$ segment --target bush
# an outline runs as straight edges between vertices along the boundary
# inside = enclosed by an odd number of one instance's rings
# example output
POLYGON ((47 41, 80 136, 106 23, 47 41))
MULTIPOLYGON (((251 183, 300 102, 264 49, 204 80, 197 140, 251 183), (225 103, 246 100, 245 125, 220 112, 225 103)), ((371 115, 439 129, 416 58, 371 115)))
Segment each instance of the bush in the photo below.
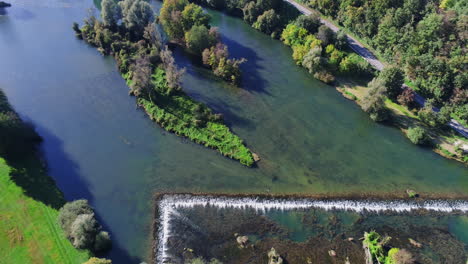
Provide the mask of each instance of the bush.
POLYGON ((326 71, 318 71, 320 72, 316 72, 314 75, 315 78, 327 84, 333 83, 335 81, 335 77, 330 73, 326 71))
POLYGON ((393 259, 396 264, 411 264, 415 263, 415 260, 413 256, 409 251, 405 249, 401 249, 392 256, 393 259))
POLYGON ((418 126, 413 128, 408 129, 407 136, 409 138, 411 142, 415 144, 422 145, 427 144, 429 138, 427 132, 424 128, 418 126))
POLYGON ((110 260, 99 258, 93 257, 91 258, 86 262, 82 264, 112 264, 112 261, 110 260))

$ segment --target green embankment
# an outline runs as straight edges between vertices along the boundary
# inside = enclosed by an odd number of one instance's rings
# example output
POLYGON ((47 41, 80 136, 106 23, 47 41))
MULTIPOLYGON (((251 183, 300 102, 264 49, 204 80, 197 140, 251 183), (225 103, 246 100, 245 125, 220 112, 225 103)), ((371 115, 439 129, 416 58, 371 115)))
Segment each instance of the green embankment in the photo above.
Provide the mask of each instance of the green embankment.
POLYGON ((36 264, 45 263, 67 263, 74 264, 86 262, 89 257, 88 252, 76 250, 67 239, 57 222, 58 211, 48 206, 25 195, 24 190, 12 181, 11 176, 14 169, 8 166, 5 160, 0 157, 0 254, 1 256, 0 263, 21 264, 32 263, 36 264))

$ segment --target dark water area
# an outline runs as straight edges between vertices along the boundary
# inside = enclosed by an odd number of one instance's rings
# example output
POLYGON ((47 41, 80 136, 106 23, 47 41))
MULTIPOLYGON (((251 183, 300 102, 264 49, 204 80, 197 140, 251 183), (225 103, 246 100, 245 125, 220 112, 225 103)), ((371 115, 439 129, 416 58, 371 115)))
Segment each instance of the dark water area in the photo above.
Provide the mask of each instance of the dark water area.
POLYGON ((70 0, 22 1, 12 0, 12 6, 0 18, 0 86, 17 112, 35 125, 40 135, 44 138, 43 151, 51 174, 68 200, 84 198, 89 200, 114 241, 114 247, 109 256, 116 263, 139 263, 148 253, 149 224, 151 220, 151 196, 154 191, 256 193, 290 193, 344 195, 349 194, 404 194, 404 190, 411 188, 423 194, 468 196, 468 170, 459 163, 445 159, 425 149, 413 146, 398 130, 373 123, 354 103, 346 100, 331 87, 322 84, 294 64, 288 47, 252 29, 241 20, 211 10, 214 25, 219 26, 223 41, 229 45, 231 56, 249 59, 242 67, 244 74, 243 89, 236 88, 214 78, 210 72, 194 63, 179 49, 174 50, 179 66, 188 68, 182 84, 187 93, 222 113, 234 132, 244 139, 248 146, 262 158, 257 168, 248 168, 215 152, 166 132, 148 119, 142 111, 136 108, 135 99, 127 95, 128 89, 117 71, 114 59, 100 55, 94 48, 75 38, 71 26, 74 21, 81 22, 96 0, 70 0))
POLYGON ((197 206, 189 208, 178 208, 173 211, 170 223, 170 236, 167 244, 169 263, 186 263, 191 259, 200 257, 207 260, 215 258, 224 263, 268 263, 267 253, 273 246, 287 263, 306 263, 309 258, 314 263, 345 263, 347 257, 351 263, 365 263, 361 239, 365 232, 375 231, 382 236, 392 237, 386 245, 387 250, 394 247, 409 250, 418 263, 464 264, 468 256, 468 217, 464 215, 449 215, 432 212, 417 212, 407 213, 387 212, 383 213, 357 212, 339 210, 307 209, 257 211, 253 209, 223 208, 211 206, 197 206), (335 250, 336 257, 329 257, 328 250, 335 250), (248 237, 248 242, 239 242, 238 237, 248 237))

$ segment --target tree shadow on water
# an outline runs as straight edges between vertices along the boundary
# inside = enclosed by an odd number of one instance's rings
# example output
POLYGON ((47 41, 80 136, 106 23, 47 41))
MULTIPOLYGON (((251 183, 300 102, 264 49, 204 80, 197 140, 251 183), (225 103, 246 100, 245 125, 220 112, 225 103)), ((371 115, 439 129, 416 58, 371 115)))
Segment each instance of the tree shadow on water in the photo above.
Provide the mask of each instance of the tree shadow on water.
MULTIPOLYGON (((43 126, 36 126, 36 130, 44 140, 41 148, 43 152, 43 156, 48 160, 48 172, 55 180, 60 189, 64 194, 67 201, 70 201, 80 199, 86 199, 92 206, 94 198, 92 194, 89 190, 89 185, 80 174, 79 169, 79 165, 69 158, 63 147, 63 141, 43 126)), ((112 258, 113 263, 140 263, 140 260, 129 255, 120 245, 119 241, 112 239, 112 248, 110 252, 100 255, 102 257, 112 258)), ((95 211, 96 217, 101 225, 103 226, 103 230, 108 231, 111 235, 111 239, 114 232, 106 223, 105 219, 101 217, 99 211, 95 211)))
POLYGON ((240 66, 242 74, 242 83, 241 87, 244 89, 261 93, 264 93, 268 95, 272 95, 266 89, 267 85, 267 81, 260 75, 259 70, 263 68, 258 63, 261 59, 254 50, 241 44, 235 40, 224 35, 222 35, 222 39, 224 43, 228 46, 230 57, 239 58, 244 58, 248 60, 240 66))

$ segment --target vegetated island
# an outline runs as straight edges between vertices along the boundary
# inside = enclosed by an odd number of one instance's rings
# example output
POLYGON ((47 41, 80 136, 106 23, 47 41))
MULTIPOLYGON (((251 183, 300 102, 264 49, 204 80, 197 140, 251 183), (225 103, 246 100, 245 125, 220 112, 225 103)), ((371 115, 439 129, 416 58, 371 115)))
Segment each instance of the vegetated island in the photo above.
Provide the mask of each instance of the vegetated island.
POLYGON ((411 4, 410 0, 398 9, 388 8, 383 11, 371 1, 364 1, 365 10, 382 17, 381 34, 377 36, 379 41, 372 41, 374 30, 364 30, 380 25, 374 21, 367 21, 372 15, 366 16, 363 24, 357 14, 344 15, 355 7, 343 8, 349 4, 320 4, 320 1, 300 1, 318 9, 327 15, 338 17, 339 22, 360 36, 365 35, 368 42, 372 43, 385 53, 392 64, 379 74, 371 68, 370 64, 349 48, 345 31, 341 30, 336 33, 326 26, 321 24, 321 18, 317 11, 308 16, 301 15, 295 7, 283 0, 267 0, 245 1, 230 0, 224 1, 192 0, 194 2, 241 17, 254 28, 274 38, 280 39, 293 50, 293 58, 299 66, 303 66, 317 79, 330 84, 334 84, 345 97, 356 101, 370 116, 373 121, 391 123, 405 132, 412 143, 432 148, 437 154, 468 164, 468 140, 458 135, 446 125, 453 117, 466 127, 468 116, 468 76, 462 54, 466 43, 463 27, 466 16, 463 6, 451 1, 442 1, 439 6, 443 9, 438 11, 436 2, 429 2, 425 10, 421 4, 417 4, 417 12, 423 12, 425 16, 416 15, 414 9, 408 9, 411 4), (391 18, 395 12, 401 15, 403 20, 408 23, 402 32, 392 31, 396 38, 384 38, 395 22, 391 18), (414 89, 430 99, 423 108, 418 108, 416 95, 414 89), (444 26, 450 27, 452 35, 445 34, 443 30, 444 26), (394 51, 402 49, 406 55, 398 53, 393 57, 394 51), (434 111, 434 106, 443 106, 439 111, 434 111), (404 83, 411 87, 405 89, 401 88, 404 83), (447 39, 444 44, 437 39, 447 39), (391 42, 395 39, 402 40, 397 43, 391 42), (430 35, 425 40, 425 33, 430 35), (418 18, 419 23, 414 19, 410 17, 418 18))
POLYGON ((3 1, 0 1, 0 8, 11 7, 11 4, 3 1))
POLYGON ((65 204, 63 195, 56 185, 52 178, 47 175, 46 166, 39 156, 37 149, 41 139, 32 126, 23 122, 17 114, 11 107, 2 91, 0 91, 0 187, 2 198, 0 205, 0 252, 5 263, 42 263, 46 262, 61 263, 111 263, 109 262, 95 262, 96 258, 89 259, 93 252, 99 252, 107 249, 110 245, 109 235, 102 230, 94 217, 94 213, 91 207, 83 207, 71 213, 68 209, 76 203, 65 204), (78 213, 87 213, 77 220, 78 213), (62 205, 64 209, 58 210, 62 205))
MULTIPOLYGON (((136 96, 138 105, 143 108, 150 118, 158 123, 165 129, 178 135, 186 137, 197 143, 217 150, 225 156, 238 160, 246 166, 251 166, 255 163, 252 153, 238 136, 234 135, 223 122, 221 114, 214 114, 207 106, 192 99, 183 91, 180 82, 180 78, 183 72, 176 67, 171 51, 163 44, 158 24, 154 19, 154 13, 149 3, 142 0, 125 0, 118 3, 112 0, 102 0, 101 22, 92 14, 84 20, 84 25, 80 28, 78 24, 74 23, 73 28, 79 38, 96 47, 102 53, 106 55, 113 55, 117 62, 120 73, 127 82, 130 89, 130 94, 136 96)), ((199 45, 200 40, 203 43, 207 32, 207 17, 199 7, 191 5, 183 8, 187 12, 173 11, 183 22, 185 26, 179 30, 191 29, 186 32, 189 49, 199 52, 204 45, 199 45), (195 36, 192 42, 191 34, 195 36)), ((214 30, 208 30, 210 44, 216 44, 212 48, 214 52, 218 46, 222 46, 222 52, 209 54, 211 68, 223 73, 219 76, 237 83, 238 61, 227 59, 227 50, 224 45, 219 44, 214 30), (225 68, 229 66, 233 70, 235 78, 225 68)))

